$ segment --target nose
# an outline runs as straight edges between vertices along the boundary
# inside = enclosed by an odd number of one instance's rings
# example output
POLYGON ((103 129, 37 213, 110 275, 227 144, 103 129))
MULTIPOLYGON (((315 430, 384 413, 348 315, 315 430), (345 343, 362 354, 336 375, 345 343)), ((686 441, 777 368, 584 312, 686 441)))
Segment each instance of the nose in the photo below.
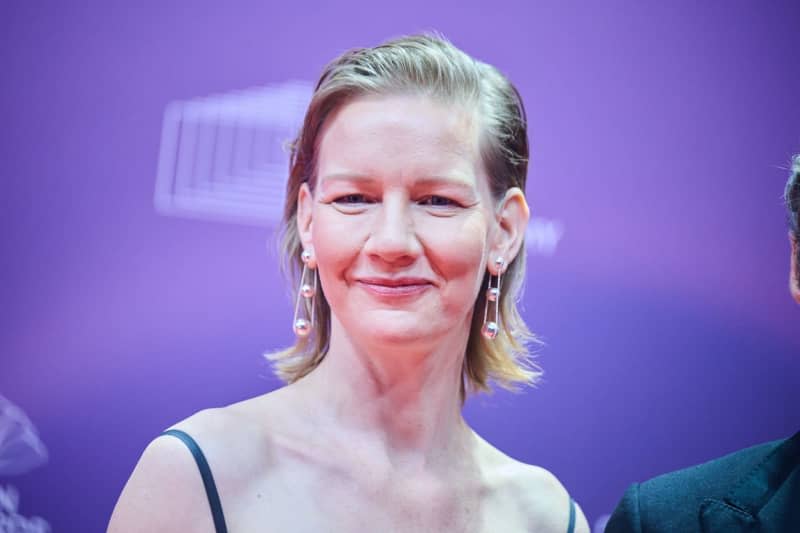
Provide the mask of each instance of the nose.
POLYGON ((402 195, 392 196, 385 195, 383 199, 379 211, 373 220, 369 237, 364 246, 364 252, 371 257, 393 265, 405 266, 411 263, 422 253, 422 247, 417 235, 411 205, 402 195))

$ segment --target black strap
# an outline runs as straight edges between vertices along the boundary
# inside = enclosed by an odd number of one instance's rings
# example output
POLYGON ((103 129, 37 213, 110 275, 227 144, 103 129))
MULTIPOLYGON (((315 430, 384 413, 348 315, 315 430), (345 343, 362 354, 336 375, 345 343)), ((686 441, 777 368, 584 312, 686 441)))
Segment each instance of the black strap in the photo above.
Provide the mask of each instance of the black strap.
POLYGON ((180 430, 171 429, 164 432, 162 435, 170 435, 179 439, 188 447, 194 458, 201 475, 211 510, 215 527, 217 533, 227 533, 227 529, 220 500, 210 467, 202 451, 194 439, 186 433, 180 430))
POLYGON ((569 521, 568 526, 567 533, 574 533, 574 531, 576 516, 575 502, 571 497, 569 502, 570 507, 569 512, 569 521))

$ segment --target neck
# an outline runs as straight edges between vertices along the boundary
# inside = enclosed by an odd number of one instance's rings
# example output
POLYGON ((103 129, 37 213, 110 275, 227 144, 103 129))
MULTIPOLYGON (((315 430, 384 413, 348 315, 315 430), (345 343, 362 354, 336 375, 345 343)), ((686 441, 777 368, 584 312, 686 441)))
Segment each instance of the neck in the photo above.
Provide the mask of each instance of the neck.
POLYGON ((324 360, 302 383, 307 396, 337 429, 357 433, 358 437, 377 444, 392 464, 410 463, 427 467, 452 462, 453 458, 463 457, 463 452, 472 442, 473 435, 461 417, 461 396, 462 365, 469 331, 469 322, 429 346, 419 345, 412 347, 411 343, 369 344, 350 338, 334 317, 330 348, 324 360))

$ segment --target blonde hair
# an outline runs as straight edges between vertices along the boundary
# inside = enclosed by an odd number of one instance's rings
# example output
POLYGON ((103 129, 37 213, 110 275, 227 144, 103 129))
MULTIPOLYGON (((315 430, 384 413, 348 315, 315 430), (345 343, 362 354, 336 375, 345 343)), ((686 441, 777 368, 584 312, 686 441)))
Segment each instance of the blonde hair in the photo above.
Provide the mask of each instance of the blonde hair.
MULTIPOLYGON (((450 103, 455 102, 474 105, 482 126, 481 155, 494 198, 499 201, 510 188, 517 187, 524 192, 529 154, 525 111, 517 89, 495 68, 472 58, 440 36, 427 34, 397 38, 372 48, 353 49, 344 53, 326 66, 316 86, 300 132, 291 146, 290 169, 284 212, 281 246, 282 267, 295 291, 299 281, 302 249, 297 226, 297 201, 299 189, 304 182, 314 190, 319 138, 327 117, 357 97, 374 94, 415 94, 450 103)), ((494 340, 487 340, 481 333, 485 295, 482 289, 475 303, 471 328, 463 365, 461 394, 490 390, 490 380, 511 391, 521 384, 534 384, 542 373, 531 360, 527 344, 536 340, 519 313, 517 306, 525 275, 525 244, 503 275, 503 289, 499 300, 500 330, 494 340)), ((328 350, 330 334, 330 307, 321 289, 315 299, 315 326, 307 337, 299 337, 293 346, 268 356, 274 363, 276 374, 290 384, 311 372, 323 359, 328 350)), ((487 271, 482 282, 485 287, 489 275, 487 271)))

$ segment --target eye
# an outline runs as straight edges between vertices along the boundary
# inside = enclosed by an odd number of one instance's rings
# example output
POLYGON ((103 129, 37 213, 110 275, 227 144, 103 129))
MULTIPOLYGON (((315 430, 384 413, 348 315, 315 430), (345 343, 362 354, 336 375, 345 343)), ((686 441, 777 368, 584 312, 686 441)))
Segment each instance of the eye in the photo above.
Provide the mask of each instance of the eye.
POLYGON ((347 194, 334 199, 333 202, 339 204, 350 204, 348 205, 371 203, 364 194, 347 194))
POLYGON ((457 202, 448 198, 441 196, 435 195, 431 195, 420 200, 419 203, 423 205, 435 207, 454 207, 458 206, 457 202))

